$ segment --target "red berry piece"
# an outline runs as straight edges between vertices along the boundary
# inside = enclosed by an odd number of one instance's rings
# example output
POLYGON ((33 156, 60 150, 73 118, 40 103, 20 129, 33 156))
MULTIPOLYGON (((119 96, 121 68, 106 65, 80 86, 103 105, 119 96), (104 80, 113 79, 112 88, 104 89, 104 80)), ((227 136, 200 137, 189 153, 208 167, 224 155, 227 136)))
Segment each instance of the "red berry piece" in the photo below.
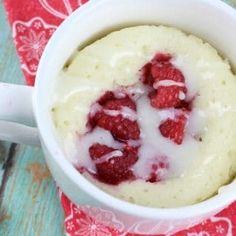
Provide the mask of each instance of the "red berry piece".
POLYGON ((141 81, 146 85, 152 86, 154 81, 154 79, 152 71, 154 70, 154 73, 156 73, 155 69, 152 68, 160 68, 165 67, 166 64, 168 68, 171 64, 170 63, 171 58, 172 58, 170 54, 158 53, 157 53, 153 59, 149 63, 145 64, 141 70, 141 81))
POLYGON ((150 92, 149 96, 151 100, 151 105, 155 108, 161 109, 170 108, 181 108, 181 106, 186 97, 187 91, 185 84, 185 80, 184 76, 181 71, 174 66, 171 62, 172 58, 170 54, 157 53, 150 63, 148 63, 142 68, 141 72, 141 81, 146 85, 150 85, 154 90, 150 92))
POLYGON ((135 111, 136 109, 136 105, 135 103, 127 94, 123 93, 123 97, 119 98, 116 98, 114 93, 110 91, 107 91, 98 101, 98 102, 104 109, 117 110, 121 110, 123 106, 124 107, 127 107, 135 111))
POLYGON ((179 145, 182 144, 184 137, 187 120, 186 114, 184 114, 176 116, 174 120, 172 119, 168 119, 161 123, 159 127, 160 132, 164 137, 168 138, 174 142, 179 145))
POLYGON ((147 178, 147 182, 149 182, 153 183, 158 182, 162 180, 166 173, 169 168, 169 164, 166 157, 161 157, 163 158, 159 158, 152 164, 151 165, 151 172, 148 179, 147 178))
POLYGON ((103 107, 104 109, 115 110, 120 110, 123 108, 121 107, 126 107, 130 108, 130 109, 135 111, 136 110, 136 106, 135 102, 133 102, 126 94, 126 97, 118 99, 115 99, 115 98, 111 100, 108 100, 104 105, 103 103, 103 107))
POLYGON ((152 63, 147 63, 146 66, 145 64, 141 70, 141 80, 143 84, 147 85, 152 86, 154 81, 153 82, 153 78, 151 72, 152 67, 152 63))
POLYGON ((166 87, 162 86, 157 89, 157 91, 150 94, 151 104, 154 108, 164 109, 167 108, 179 108, 183 102, 185 98, 187 90, 186 87, 182 87, 173 85, 166 87))
POLYGON ((98 101, 99 105, 101 106, 101 110, 89 117, 89 126, 93 128, 98 126, 111 132, 111 133, 115 139, 121 141, 125 141, 131 139, 138 140, 140 135, 140 130, 137 121, 134 119, 128 119, 122 115, 122 108, 127 108, 136 111, 136 105, 134 101, 126 94, 124 94, 124 97, 116 98, 113 92, 106 92, 98 101), (111 115, 108 111, 117 111, 119 113, 111 115))
POLYGON ((115 139, 121 141, 125 141, 131 139, 135 140, 139 139, 140 134, 140 130, 137 121, 132 121, 128 119, 122 117, 122 115, 115 116, 111 116, 106 114, 103 112, 96 114, 93 119, 94 123, 98 126, 111 132, 111 133, 115 139))
POLYGON ((183 75, 181 71, 173 66, 171 63, 164 63, 166 64, 161 63, 157 63, 153 65, 152 64, 151 72, 152 76, 154 79, 154 81, 168 80, 172 80, 176 82, 184 82, 185 80, 183 75))
POLYGON ((170 54, 166 53, 157 53, 154 57, 152 61, 153 64, 158 63, 164 63, 162 64, 166 63, 169 63, 172 58, 172 56, 170 54))
POLYGON ((89 152, 92 160, 95 161, 96 168, 97 172, 97 178, 101 181, 105 183, 115 185, 120 183, 124 181, 136 179, 131 169, 132 166, 137 162, 138 158, 137 154, 138 152, 138 148, 134 148, 129 146, 126 146, 123 150, 115 150, 109 147, 97 143, 93 145, 89 148, 89 152), (112 154, 115 151, 117 151, 121 153, 121 155, 116 156, 112 154), (110 153, 111 155, 112 156, 109 156, 110 153), (100 161, 98 160, 101 159, 100 161))
POLYGON ((103 145, 96 143, 97 144, 93 144, 89 149, 90 156, 93 161, 95 161, 99 159, 103 156, 109 153, 110 153, 116 149, 114 149, 109 147, 105 145, 103 145))

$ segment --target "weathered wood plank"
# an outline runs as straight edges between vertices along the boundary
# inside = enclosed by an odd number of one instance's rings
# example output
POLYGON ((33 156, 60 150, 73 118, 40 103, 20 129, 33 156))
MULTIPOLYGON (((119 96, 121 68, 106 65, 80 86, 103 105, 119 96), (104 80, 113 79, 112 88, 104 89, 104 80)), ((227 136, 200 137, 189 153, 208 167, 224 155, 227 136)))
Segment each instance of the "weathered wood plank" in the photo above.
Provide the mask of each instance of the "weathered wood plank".
MULTIPOLYGON (((0 197, 1 201, 0 206, 0 235, 7 236, 23 235, 26 236, 43 235, 58 236, 63 235, 63 215, 61 211, 55 184, 51 177, 44 161, 43 153, 40 149, 23 146, 16 146, 6 142, 0 142, 0 185, 1 191, 0 197)), ((12 40, 11 32, 6 20, 2 3, 0 1, 0 81, 13 83, 24 84, 23 76, 20 70, 19 63, 12 40)))
POLYGON ((43 235, 58 236, 63 235, 63 215, 59 203, 55 184, 45 164, 43 155, 41 150, 37 148, 31 148, 21 145, 17 152, 14 166, 14 170, 7 183, 2 201, 0 213, 2 210, 2 223, 0 220, 0 235, 10 235, 39 236, 43 235))
POLYGON ((7 161, 8 153, 9 149, 11 144, 7 142, 0 142, 0 188, 1 186, 2 179, 5 169, 3 167, 4 163, 7 161))
MULTIPOLYGON (((7 23, 3 7, 1 1, 0 6, 0 81, 3 82, 20 83, 24 83, 23 77, 21 72, 19 68, 19 63, 18 59, 16 55, 15 48, 12 41, 11 31, 7 23)), ((3 176, 4 176, 5 169, 7 169, 8 175, 5 174, 5 178, 4 182, 8 181, 7 180, 7 177, 10 173, 10 167, 6 166, 9 150, 11 144, 7 142, 0 142, 0 187, 1 185, 3 176), (5 163, 5 167, 4 169, 4 165, 5 163)))
MULTIPOLYGON (((19 68, 19 63, 18 59, 16 55, 15 48, 12 41, 11 31, 7 23, 3 7, 1 1, 0 6, 0 81, 3 82, 20 83, 24 83, 23 77, 21 72, 19 68)), ((3 162, 4 163, 5 163, 9 147, 10 147, 10 143, 5 142, 1 142, 0 145, 2 152, 0 152, 0 184, 3 175, 4 169, 2 169, 3 162)))
POLYGON ((15 144, 11 144, 9 149, 8 154, 5 159, 5 162, 3 162, 2 169, 3 171, 2 178, 0 186, 0 207, 1 207, 4 196, 4 192, 7 184, 7 181, 11 173, 11 171, 13 168, 14 159, 16 154, 17 148, 20 145, 15 144))
POLYGON ((7 22, 3 7, 2 1, 0 1, 0 81, 2 82, 6 82, 22 84, 24 83, 24 78, 20 69, 19 64, 19 60, 16 54, 16 51, 13 43, 11 31, 7 22))
MULTIPOLYGON (((15 48, 12 40, 12 36, 10 28, 7 22, 3 7, 2 2, 0 2, 0 81, 3 82, 18 83, 23 84, 24 82, 23 76, 21 71, 19 68, 19 63, 18 58, 16 54, 15 48)), ((7 156, 8 154, 9 148, 11 144, 6 142, 0 142, 0 187, 1 185, 2 177, 4 173, 4 168, 3 170, 2 166, 6 161, 7 156)))

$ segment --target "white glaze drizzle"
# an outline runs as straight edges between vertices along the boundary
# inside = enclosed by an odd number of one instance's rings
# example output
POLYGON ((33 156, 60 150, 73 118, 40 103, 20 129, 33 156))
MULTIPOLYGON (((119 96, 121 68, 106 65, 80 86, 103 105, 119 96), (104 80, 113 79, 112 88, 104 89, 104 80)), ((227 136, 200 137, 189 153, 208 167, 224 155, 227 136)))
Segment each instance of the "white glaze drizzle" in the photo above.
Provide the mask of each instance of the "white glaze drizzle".
POLYGON ((86 167, 90 172, 95 173, 96 171, 95 165, 93 161, 92 161, 89 153, 89 149, 93 144, 98 143, 102 145, 105 145, 112 148, 117 149, 122 149, 124 145, 121 143, 116 141, 113 137, 110 132, 98 127, 97 127, 90 133, 88 133, 84 135, 79 136, 77 141, 76 143, 76 147, 78 151, 77 154, 78 155, 77 160, 78 163, 75 163, 81 166, 86 167))
MULTIPOLYGON (((187 116, 183 111, 172 108, 162 110, 156 109, 151 106, 149 98, 142 92, 146 90, 138 85, 127 89, 126 94, 135 93, 135 91, 139 91, 139 95, 136 99, 137 112, 127 107, 122 107, 120 111, 104 109, 102 111, 111 116, 121 115, 131 120, 137 120, 140 128, 140 140, 129 140, 128 145, 135 147, 139 147, 138 155, 139 159, 132 168, 136 176, 140 178, 147 179, 151 170, 151 165, 165 157, 168 162, 169 166, 168 170, 159 170, 158 175, 165 179, 175 177, 183 174, 186 168, 196 155, 197 143, 193 136, 199 129, 200 124, 194 122, 196 114, 196 112, 190 115, 190 120, 193 120, 194 124, 187 128, 184 140, 182 145, 178 145, 166 138, 162 136, 158 128, 162 121, 168 119, 175 119, 176 116, 183 114, 187 116), (188 152, 185 151, 188 146, 188 152)), ((81 158, 78 159, 79 165, 84 166, 90 170, 95 171, 95 164, 107 161, 114 157, 118 157, 122 156, 122 149, 124 148, 124 144, 115 141, 110 132, 100 128, 96 128, 92 133, 89 133, 81 137, 78 142, 78 148, 81 158), (116 150, 101 157, 98 161, 92 162, 89 153, 89 147, 95 143, 98 143, 116 149, 116 150)), ((102 106, 96 103, 91 106, 90 114, 95 114, 97 112, 102 110, 102 106)))
POLYGON ((94 161, 95 164, 99 164, 105 162, 106 162, 115 157, 120 157, 124 154, 119 150, 115 150, 111 152, 105 155, 104 155, 98 159, 94 161))
POLYGON ((101 105, 97 103, 94 103, 91 107, 90 111, 90 115, 93 116, 98 112, 100 112, 101 111, 110 116, 115 116, 113 117, 120 115, 124 118, 133 121, 137 120, 137 116, 136 111, 133 110, 128 107, 124 106, 122 106, 120 110, 117 110, 103 109, 101 105))
POLYGON ((154 82, 153 87, 155 88, 153 89, 158 89, 160 87, 167 87, 172 86, 185 87, 185 84, 182 82, 177 82, 173 80, 162 80, 154 82))
POLYGON ((137 120, 137 116, 136 112, 128 107, 124 106, 123 107, 122 105, 121 110, 115 110, 103 109, 103 112, 108 115, 111 116, 115 116, 122 115, 123 118, 128 119, 131 121, 133 121, 137 120))

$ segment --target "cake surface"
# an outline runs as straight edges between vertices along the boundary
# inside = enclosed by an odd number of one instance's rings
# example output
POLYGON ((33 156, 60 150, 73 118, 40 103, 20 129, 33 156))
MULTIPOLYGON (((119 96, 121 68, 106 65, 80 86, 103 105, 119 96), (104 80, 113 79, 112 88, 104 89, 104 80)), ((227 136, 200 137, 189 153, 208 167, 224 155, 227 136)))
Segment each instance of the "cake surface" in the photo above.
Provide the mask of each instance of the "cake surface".
MULTIPOLYGON (((236 79, 227 60, 222 59, 214 48, 193 35, 187 35, 179 30, 174 28, 162 26, 137 26, 120 30, 112 33, 77 52, 68 67, 63 69, 58 76, 53 99, 53 117, 57 133, 61 140, 66 155, 71 162, 87 178, 110 194, 127 201, 145 206, 156 207, 175 207, 184 206, 196 203, 208 198, 217 193, 220 187, 230 182, 236 173, 236 127, 234 123, 236 112, 236 79), (99 103, 105 109, 99 100, 108 91, 119 91, 122 87, 127 93, 142 94, 135 101, 135 105, 133 109, 130 101, 126 101, 126 109, 120 110, 118 115, 126 116, 127 120, 131 121, 128 126, 138 124, 138 130, 136 135, 131 136, 132 146, 138 149, 128 151, 119 144, 128 143, 111 132, 99 123, 90 135, 88 125, 89 116, 100 111, 101 107, 93 106, 99 103), (179 100, 187 101, 191 108, 181 108, 176 104, 172 107, 159 105, 160 98, 156 103, 150 102, 149 96, 142 97, 150 88, 142 82, 143 70, 150 61, 155 65, 155 55, 171 55, 168 59, 156 59, 159 64, 167 63, 179 76, 183 76, 183 81, 173 81, 169 79, 157 83, 154 87, 183 86, 187 90, 179 90, 179 100), (137 158, 130 165, 130 169, 135 177, 125 181, 107 183, 99 180, 96 176, 100 162, 97 156, 93 157, 89 148, 96 143, 104 144, 113 148, 109 151, 113 156, 103 155, 103 159, 109 160, 115 156, 120 158, 126 152, 137 153, 137 158), (176 115, 180 117, 184 111, 185 120, 183 136, 175 138, 175 134, 166 136, 162 128, 166 120, 169 125, 176 115), (158 176, 155 180, 145 176, 144 169, 153 158, 154 153, 163 168, 159 169, 158 176), (81 171, 81 167, 86 169, 89 171, 81 171)), ((112 101, 116 103, 127 97, 123 94, 115 96, 112 101)), ((115 116, 118 112, 111 111, 106 109, 107 115, 115 116)))

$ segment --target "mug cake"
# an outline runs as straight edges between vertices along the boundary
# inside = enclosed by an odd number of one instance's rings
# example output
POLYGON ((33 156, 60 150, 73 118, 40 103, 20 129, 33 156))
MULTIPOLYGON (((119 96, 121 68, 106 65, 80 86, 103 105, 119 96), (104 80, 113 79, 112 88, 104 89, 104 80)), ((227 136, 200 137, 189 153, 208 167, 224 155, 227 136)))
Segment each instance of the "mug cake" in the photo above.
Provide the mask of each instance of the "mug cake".
POLYGON ((200 202, 216 194, 221 187, 227 184, 234 178, 236 171, 236 127, 233 122, 236 112, 236 79, 227 60, 220 56, 216 49, 207 43, 193 35, 189 35, 175 28, 170 27, 145 25, 125 28, 111 33, 76 52, 58 75, 55 85, 52 112, 55 128, 68 159, 83 176, 110 194, 121 199, 137 204, 152 207, 162 207, 167 208, 185 206, 200 202))

